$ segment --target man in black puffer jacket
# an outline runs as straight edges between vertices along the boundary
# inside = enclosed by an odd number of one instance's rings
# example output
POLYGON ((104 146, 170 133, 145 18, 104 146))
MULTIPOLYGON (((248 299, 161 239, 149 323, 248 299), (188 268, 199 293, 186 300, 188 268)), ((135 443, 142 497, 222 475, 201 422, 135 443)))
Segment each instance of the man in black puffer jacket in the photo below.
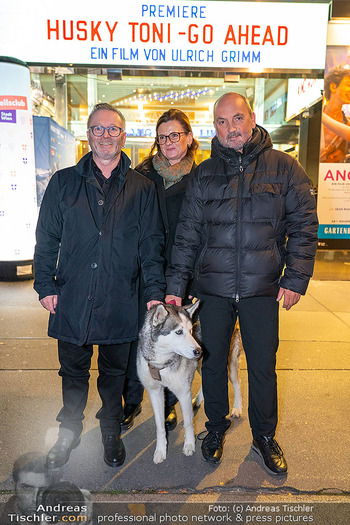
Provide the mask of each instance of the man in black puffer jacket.
POLYGON ((283 299, 283 307, 289 310, 305 293, 312 274, 317 243, 318 224, 314 199, 307 175, 297 161, 287 154, 273 149, 269 134, 265 129, 257 125, 248 101, 237 93, 226 93, 214 105, 214 125, 217 133, 212 142, 212 157, 200 164, 190 181, 181 212, 167 280, 167 301, 174 300, 180 305, 188 280, 193 279, 193 291, 202 301, 200 316, 204 354, 202 371, 205 412, 208 418, 206 425, 208 433, 202 443, 202 453, 205 460, 215 463, 219 462, 222 456, 224 436, 230 425, 229 419, 227 368, 231 336, 238 316, 247 361, 249 385, 249 417, 253 435, 253 450, 262 457, 266 468, 272 474, 286 474, 287 464, 282 451, 274 437, 277 423, 277 381, 275 369, 278 344, 278 319, 279 301, 283 299))

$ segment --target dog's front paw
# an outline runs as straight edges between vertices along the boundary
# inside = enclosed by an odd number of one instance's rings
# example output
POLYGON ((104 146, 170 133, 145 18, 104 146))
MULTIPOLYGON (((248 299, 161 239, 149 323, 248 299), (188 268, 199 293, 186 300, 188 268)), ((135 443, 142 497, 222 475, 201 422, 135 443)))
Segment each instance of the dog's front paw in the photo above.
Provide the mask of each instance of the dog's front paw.
POLYGON ((156 448, 153 458, 154 463, 157 464, 161 463, 162 462, 166 459, 166 450, 160 448, 156 448))
POLYGON ((240 418, 242 415, 242 408, 238 407, 234 407, 231 412, 231 417, 236 418, 240 418))
POLYGON ((183 452, 186 456, 190 456, 194 454, 195 450, 195 444, 193 443, 185 443, 183 447, 183 452))

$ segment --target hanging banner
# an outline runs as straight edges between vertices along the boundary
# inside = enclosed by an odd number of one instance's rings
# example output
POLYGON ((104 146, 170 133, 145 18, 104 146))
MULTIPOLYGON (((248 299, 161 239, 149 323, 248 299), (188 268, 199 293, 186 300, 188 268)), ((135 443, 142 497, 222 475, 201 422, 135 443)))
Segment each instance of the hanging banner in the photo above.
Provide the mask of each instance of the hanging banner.
POLYGON ((125 9, 112 0, 99 3, 85 3, 60 0, 58 9, 56 3, 43 3, 36 1, 18 0, 14 2, 2 2, 0 9, 0 55, 14 56, 30 64, 115 66, 122 67, 150 66, 167 67, 236 68, 260 71, 264 69, 294 70, 324 70, 324 65, 329 7, 327 3, 260 2, 188 1, 165 2, 160 0, 145 1, 129 0, 125 9))
POLYGON ((319 176, 319 183, 317 197, 319 221, 319 246, 325 248, 345 248, 350 246, 350 46, 338 45, 329 45, 327 48, 321 133, 319 176))

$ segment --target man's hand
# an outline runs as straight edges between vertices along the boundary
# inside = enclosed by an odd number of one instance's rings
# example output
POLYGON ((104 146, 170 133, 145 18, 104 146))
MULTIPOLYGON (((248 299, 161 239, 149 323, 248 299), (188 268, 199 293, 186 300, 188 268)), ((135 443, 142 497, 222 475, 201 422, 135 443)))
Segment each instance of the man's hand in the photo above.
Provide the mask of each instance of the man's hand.
POLYGON ((153 306, 157 304, 159 304, 162 302, 157 300, 156 300, 152 300, 148 302, 147 305, 147 310, 148 310, 153 306))
POLYGON ((287 289, 281 288, 280 287, 276 301, 280 301, 283 297, 284 298, 283 303, 283 308, 287 309, 288 310, 298 302, 301 296, 301 294, 292 291, 287 289))
POLYGON ((170 303, 172 300, 178 306, 182 306, 182 298, 177 296, 171 295, 167 295, 165 298, 165 303, 170 303))
POLYGON ((55 309, 57 305, 57 295, 49 295, 40 300, 41 305, 52 314, 56 314, 55 309))

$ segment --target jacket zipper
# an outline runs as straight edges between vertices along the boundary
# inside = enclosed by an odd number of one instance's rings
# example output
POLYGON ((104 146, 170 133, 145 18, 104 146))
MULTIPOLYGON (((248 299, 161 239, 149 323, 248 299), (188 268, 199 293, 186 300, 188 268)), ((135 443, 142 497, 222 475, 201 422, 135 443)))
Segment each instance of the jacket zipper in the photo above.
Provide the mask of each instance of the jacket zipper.
POLYGON ((239 280, 240 268, 241 246, 241 242, 242 230, 241 226, 242 222, 242 205, 241 207, 242 200, 242 196, 243 182, 242 178, 243 172, 242 160, 242 156, 240 154, 239 159, 239 174, 238 178, 237 199, 237 245, 236 268, 236 292, 235 301, 238 303, 240 299, 239 292, 239 280))

